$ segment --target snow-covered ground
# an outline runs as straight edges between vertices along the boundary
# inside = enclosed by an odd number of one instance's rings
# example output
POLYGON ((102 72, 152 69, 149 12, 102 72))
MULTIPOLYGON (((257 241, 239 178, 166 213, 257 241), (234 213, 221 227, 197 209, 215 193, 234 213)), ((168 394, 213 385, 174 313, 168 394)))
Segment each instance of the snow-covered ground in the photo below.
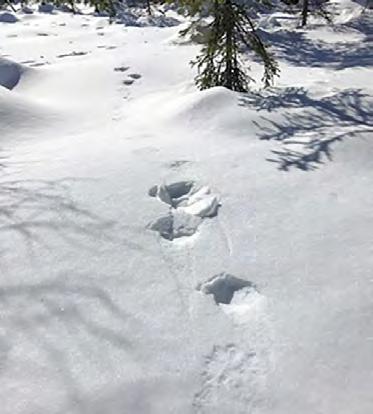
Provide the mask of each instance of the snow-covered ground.
MULTIPOLYGON (((372 11, 360 16, 361 6, 346 1, 336 6, 341 12, 332 28, 315 22, 307 31, 296 29, 293 16, 282 13, 263 18, 264 36, 274 44, 282 72, 274 88, 264 92, 254 85, 252 93, 240 95, 219 87, 199 93, 193 83, 194 72, 189 65, 199 46, 178 41, 174 17, 158 26, 111 24, 103 17, 54 13, 17 14, 17 19, 0 25, 0 414, 135 414, 139 413, 272 414, 369 414, 373 413, 373 104, 372 11)), ((261 66, 251 63, 254 78, 261 78, 261 66)))

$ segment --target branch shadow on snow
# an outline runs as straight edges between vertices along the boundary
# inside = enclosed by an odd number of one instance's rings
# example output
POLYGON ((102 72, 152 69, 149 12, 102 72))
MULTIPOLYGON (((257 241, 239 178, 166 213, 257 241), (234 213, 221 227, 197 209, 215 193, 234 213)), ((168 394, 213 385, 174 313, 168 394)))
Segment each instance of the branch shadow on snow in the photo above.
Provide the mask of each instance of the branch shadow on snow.
POLYGON ((0 233, 8 232, 18 234, 26 244, 37 243, 44 245, 44 231, 51 231, 69 243, 83 247, 77 236, 83 236, 104 237, 105 230, 114 223, 102 219, 76 203, 69 194, 70 186, 74 179, 65 178, 54 180, 33 180, 29 179, 17 180, 8 180, 0 182, 0 193, 1 197, 0 210, 0 233))
POLYGON ((303 88, 286 88, 282 90, 274 90, 248 94, 243 96, 240 101, 240 105, 255 108, 259 112, 264 111, 268 114, 274 113, 270 116, 262 116, 259 122, 255 122, 260 140, 272 140, 281 142, 281 149, 272 151, 273 157, 267 160, 277 164, 280 170, 287 171, 293 167, 306 171, 315 169, 326 160, 332 160, 332 149, 335 143, 360 136, 364 134, 373 132, 373 98, 358 89, 351 89, 321 98, 314 98, 303 88))
MULTIPOLYGON (((345 42, 340 41, 331 43, 320 40, 309 39, 306 32, 300 30, 296 31, 291 31, 281 30, 273 32, 268 32, 264 30, 259 30, 264 41, 272 47, 276 58, 298 67, 324 67, 339 70, 356 67, 369 67, 373 66, 372 42, 373 34, 372 24, 362 19, 347 25, 343 28, 339 27, 334 28, 335 31, 347 30, 349 28, 361 32, 365 37, 363 41, 345 42)), ((345 36, 348 40, 349 31, 345 36)))
MULTIPOLYGON (((132 346, 125 331, 129 332, 128 326, 131 315, 121 309, 111 298, 108 292, 100 287, 80 282, 73 282, 60 274, 59 278, 51 281, 32 284, 0 286, 0 313, 2 317, 0 336, 0 366, 6 366, 15 357, 10 355, 10 350, 14 347, 25 341, 32 347, 37 347, 41 359, 38 364, 46 364, 46 370, 54 372, 53 381, 57 383, 64 395, 65 403, 69 406, 66 411, 85 412, 85 405, 80 388, 74 375, 76 358, 72 358, 73 352, 83 352, 84 356, 97 352, 97 348, 108 345, 126 353, 131 352, 132 346)), ((76 275, 76 279, 82 279, 82 275, 76 275)))
POLYGON ((124 244, 130 248, 138 250, 142 247, 132 241, 122 237, 123 230, 131 231, 130 226, 120 225, 114 221, 105 219, 94 213, 88 208, 83 206, 75 200, 71 193, 74 184, 84 180, 79 178, 43 179, 36 180, 26 179, 18 180, 10 179, 10 175, 6 175, 7 161, 0 156, 0 173, 2 177, 0 184, 0 234, 17 235, 24 246, 26 246, 31 254, 34 248, 42 246, 49 249, 50 236, 57 238, 74 247, 85 250, 90 250, 96 241, 101 241, 124 244))

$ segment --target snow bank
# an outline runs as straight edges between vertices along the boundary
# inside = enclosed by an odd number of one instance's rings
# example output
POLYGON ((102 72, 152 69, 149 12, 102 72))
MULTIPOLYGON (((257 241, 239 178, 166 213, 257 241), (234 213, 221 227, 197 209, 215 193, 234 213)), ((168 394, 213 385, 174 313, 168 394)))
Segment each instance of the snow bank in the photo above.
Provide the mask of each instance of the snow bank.
POLYGON ((179 127, 180 125, 195 133, 204 133, 211 130, 224 132, 229 129, 231 135, 248 128, 252 126, 252 117, 256 115, 240 104, 240 94, 231 91, 223 87, 216 87, 201 91, 187 91, 183 90, 170 93, 155 93, 147 95, 136 101, 130 109, 131 117, 138 122, 141 116, 141 124, 162 124, 168 127, 179 127), (147 112, 146 120, 142 115, 147 112))

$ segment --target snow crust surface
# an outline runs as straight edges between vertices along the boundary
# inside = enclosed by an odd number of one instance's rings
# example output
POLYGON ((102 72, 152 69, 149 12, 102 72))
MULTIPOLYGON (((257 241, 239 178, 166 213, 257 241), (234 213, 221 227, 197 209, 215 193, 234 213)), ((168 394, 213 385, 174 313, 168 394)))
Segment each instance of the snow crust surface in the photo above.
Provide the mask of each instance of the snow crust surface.
MULTIPOLYGON (((142 19, 141 25, 109 24, 108 19, 92 15, 51 12, 17 13, 14 24, 0 23, 0 414, 232 413, 237 414, 371 414, 373 410, 373 155, 372 14, 358 4, 347 1, 334 4, 341 11, 333 28, 313 19, 308 30, 296 28, 293 15, 278 13, 266 19, 263 34, 273 45, 282 71, 275 87, 263 92, 255 83, 250 93, 238 94, 219 87, 199 92, 193 84, 194 70, 188 65, 200 46, 174 42, 184 19, 171 13, 159 28, 142 19), (166 239, 148 226, 173 213, 178 237, 166 239), (166 186, 182 182, 199 183, 195 192, 177 193, 166 186)), ((261 67, 251 62, 253 77, 260 79, 261 67)))

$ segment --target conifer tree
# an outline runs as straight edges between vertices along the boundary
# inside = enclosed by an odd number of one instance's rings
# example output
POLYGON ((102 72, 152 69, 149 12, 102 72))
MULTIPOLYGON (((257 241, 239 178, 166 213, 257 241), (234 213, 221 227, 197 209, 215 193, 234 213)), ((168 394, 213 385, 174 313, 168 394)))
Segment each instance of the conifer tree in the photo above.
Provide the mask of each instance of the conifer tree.
POLYGON ((311 13, 322 17, 327 21, 330 23, 332 22, 331 16, 327 9, 324 6, 324 2, 321 0, 303 0, 302 4, 301 19, 301 26, 304 27, 306 26, 308 21, 308 17, 311 13))
POLYGON ((195 81, 201 90, 215 86, 223 86, 235 91, 247 91, 250 78, 240 59, 242 47, 247 47, 259 57, 264 66, 264 74, 262 79, 265 86, 269 86, 279 71, 278 65, 273 58, 268 52, 257 31, 244 5, 238 3, 234 0, 215 0, 212 7, 212 13, 213 19, 208 28, 207 40, 201 52, 197 57, 193 64, 197 66, 198 74, 195 81))

